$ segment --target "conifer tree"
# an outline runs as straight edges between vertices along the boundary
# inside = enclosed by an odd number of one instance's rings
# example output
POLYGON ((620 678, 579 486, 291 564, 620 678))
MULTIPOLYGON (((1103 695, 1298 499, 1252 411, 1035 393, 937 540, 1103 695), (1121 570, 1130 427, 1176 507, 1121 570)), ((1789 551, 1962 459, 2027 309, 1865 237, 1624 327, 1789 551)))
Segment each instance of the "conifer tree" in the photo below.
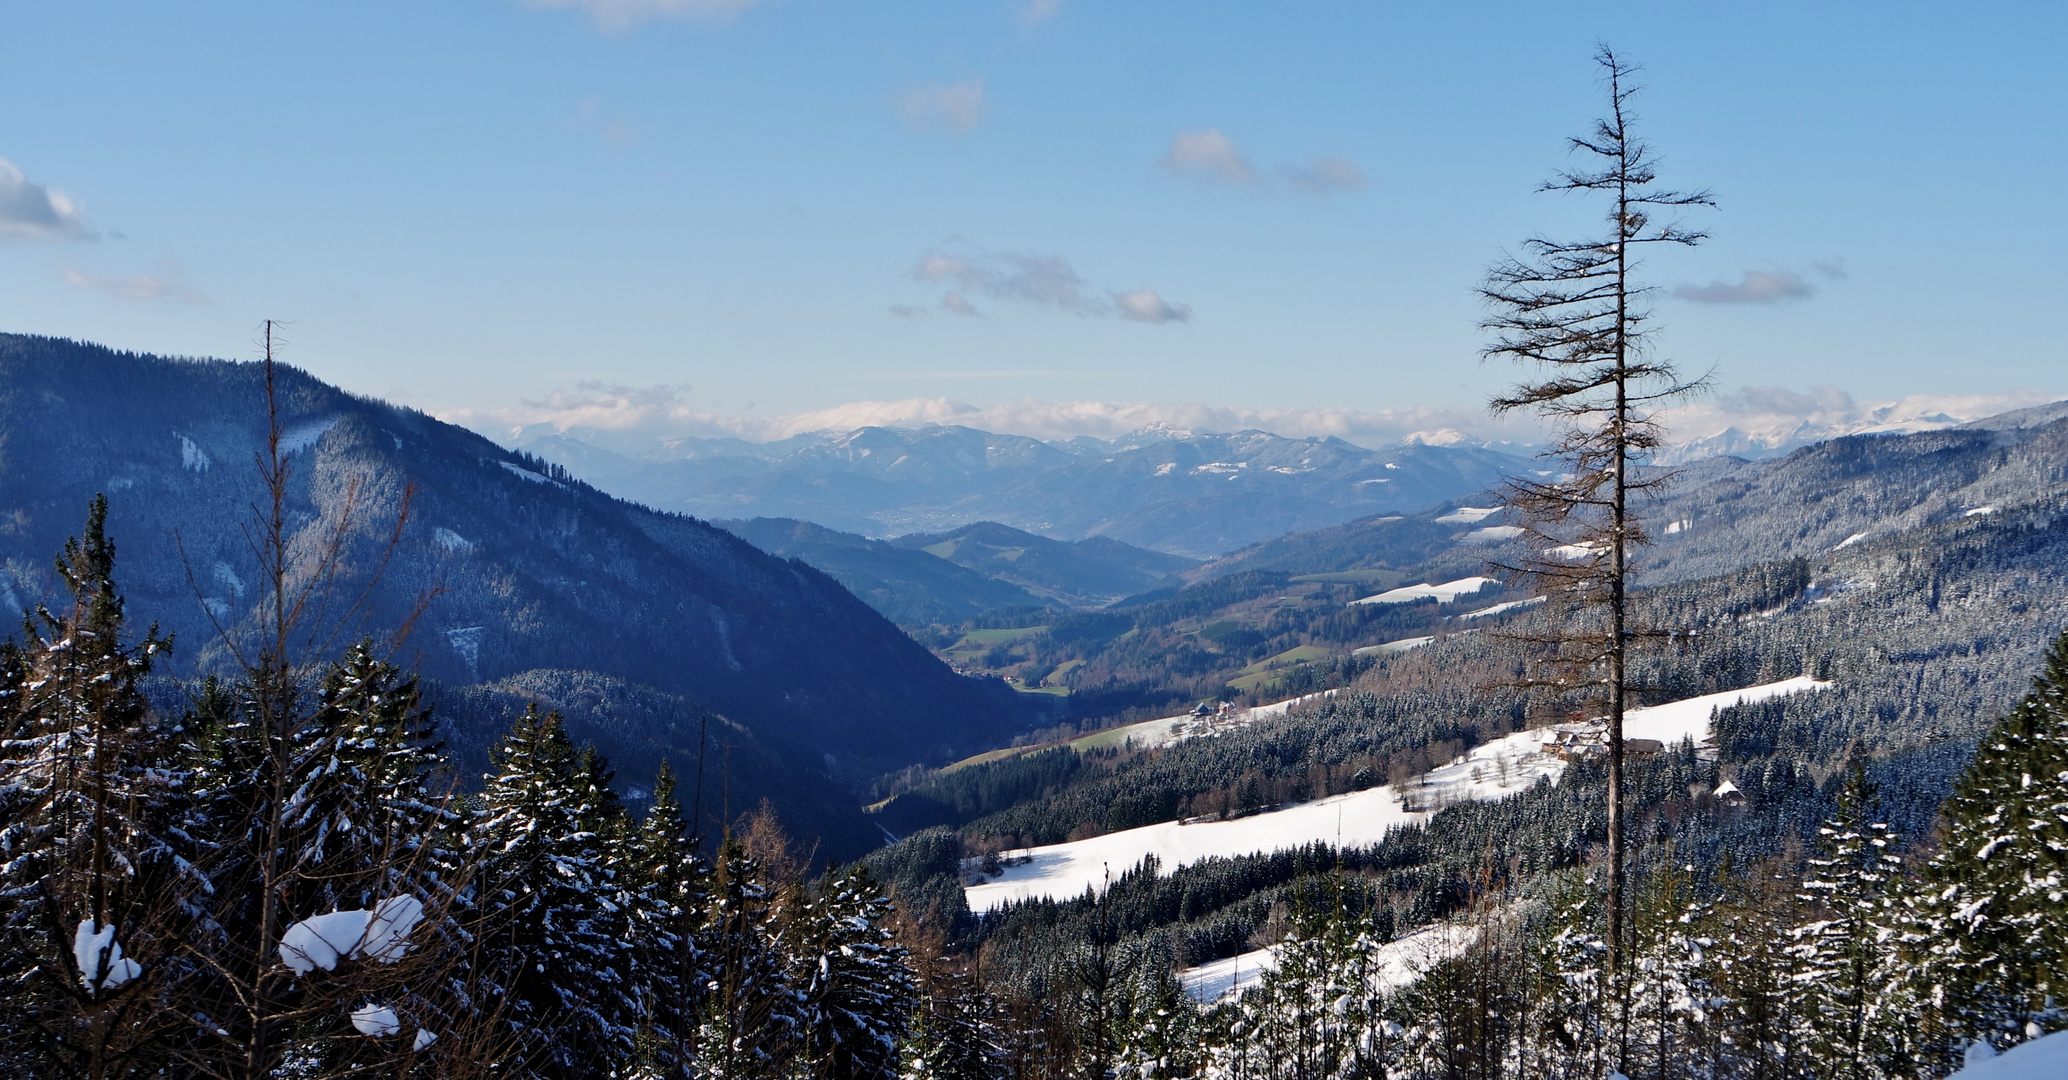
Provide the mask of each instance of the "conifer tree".
POLYGON ((793 1060, 801 1027, 799 997, 779 947, 781 922, 785 921, 761 875, 760 868, 739 841, 729 837, 721 848, 702 935, 713 976, 703 1003, 703 1020, 697 1040, 702 1068, 713 1079, 780 1076, 793 1060))
POLYGON ((684 1076, 696 1059, 696 1036, 705 985, 711 977, 696 935, 705 915, 710 872, 685 832, 672 768, 664 760, 656 778, 651 806, 630 844, 624 867, 632 897, 628 920, 640 1016, 639 1056, 660 1076, 684 1076))
POLYGON ((1652 289, 1638 276, 1640 251, 1659 245, 1693 246, 1706 235, 1654 214, 1715 205, 1707 191, 1678 192, 1658 185, 1657 156, 1635 130, 1633 65, 1603 45, 1596 57, 1608 88, 1608 109, 1589 134, 1568 140, 1583 164, 1546 182, 1540 190, 1603 196, 1609 204, 1602 233, 1568 242, 1533 237, 1520 257, 1504 259, 1492 269, 1480 295, 1494 310, 1482 326, 1496 335, 1483 356, 1513 360, 1545 373, 1543 381, 1519 385, 1490 404, 1497 413, 1528 410, 1559 425, 1545 456, 1557 465, 1550 479, 1511 480, 1509 502, 1520 517, 1529 556, 1501 570, 1527 582, 1565 611, 1550 646, 1543 683, 1561 694, 1581 693, 1605 714, 1607 760, 1606 974, 1620 974, 1625 928, 1623 718, 1636 703, 1630 647, 1642 633, 1631 599, 1634 555, 1648 541, 1632 499, 1657 489, 1666 477, 1640 471, 1663 440, 1655 409, 1693 389, 1666 360, 1651 353, 1646 296, 1652 289))
POLYGON ((1792 1011, 1799 1026, 1803 1063, 1830 1080, 1867 1080, 1906 1075, 1917 1056, 1911 1043, 1915 1014, 1904 999, 1892 931, 1894 882, 1902 867, 1889 826, 1870 820, 1875 794, 1862 764, 1856 761, 1847 773, 1835 816, 1818 829, 1824 856, 1810 859, 1810 872, 1802 884, 1801 900, 1823 916, 1793 928, 1787 952, 1791 962, 1792 1011))
POLYGON ((1944 807, 1947 829, 1940 849, 1927 868, 1924 910, 1932 979, 1963 1036, 2003 1048, 2068 1024, 2057 1006, 2068 997, 2068 881, 2068 633, 2055 641, 2029 693, 1980 740, 1974 757, 1944 807))
POLYGON ((172 807, 179 781, 169 765, 169 734, 138 691, 138 683, 171 643, 152 628, 128 644, 123 601, 113 581, 115 546, 106 534, 107 500, 96 496, 81 537, 67 542, 56 566, 72 602, 61 614, 40 606, 24 625, 25 648, 9 643, 0 659, 0 917, 0 1063, 11 1060, 37 1073, 102 1077, 154 1072, 171 1031, 157 1000, 176 975, 176 954, 184 920, 176 900, 186 883, 172 807))
POLYGON ((533 705, 494 750, 477 827, 483 851, 478 879, 480 930, 503 969, 498 978, 512 999, 512 1020, 525 1035, 544 1075, 574 1077, 604 1075, 632 1060, 636 1028, 625 1007, 629 961, 604 838, 594 829, 614 827, 606 809, 598 807, 600 759, 575 749, 556 714, 542 714, 533 705))
POLYGON ((800 1060, 809 1074, 837 1080, 887 1080, 896 1074, 898 1049, 919 996, 903 949, 886 926, 891 907, 860 867, 827 878, 793 924, 791 934, 795 983, 800 993, 800 1060))

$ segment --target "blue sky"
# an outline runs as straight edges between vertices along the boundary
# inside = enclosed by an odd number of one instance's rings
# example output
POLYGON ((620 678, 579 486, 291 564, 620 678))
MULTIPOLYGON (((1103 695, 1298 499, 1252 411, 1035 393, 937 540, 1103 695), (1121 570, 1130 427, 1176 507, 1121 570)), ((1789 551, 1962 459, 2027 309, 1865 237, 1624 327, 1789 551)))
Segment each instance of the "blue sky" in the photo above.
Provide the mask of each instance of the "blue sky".
POLYGON ((1653 261, 1667 352, 1721 385, 1987 405, 2067 393, 2053 255, 2068 241, 2068 8, 2061 5, 1152 3, 1070 0, 861 3, 826 0, 372 0, 346 5, 0 2, 0 327, 157 352, 247 357, 260 319, 288 319, 289 359, 345 386, 489 426, 519 420, 774 432, 796 414, 851 420, 968 416, 1045 433, 1165 418, 1327 431, 1331 410, 1365 439, 1468 418, 1511 373, 1479 364, 1475 282, 1506 244, 1591 224, 1593 207, 1532 192, 1600 104, 1589 52, 1602 39, 1646 65, 1646 124, 1675 183, 1716 189, 1712 243, 1653 261))

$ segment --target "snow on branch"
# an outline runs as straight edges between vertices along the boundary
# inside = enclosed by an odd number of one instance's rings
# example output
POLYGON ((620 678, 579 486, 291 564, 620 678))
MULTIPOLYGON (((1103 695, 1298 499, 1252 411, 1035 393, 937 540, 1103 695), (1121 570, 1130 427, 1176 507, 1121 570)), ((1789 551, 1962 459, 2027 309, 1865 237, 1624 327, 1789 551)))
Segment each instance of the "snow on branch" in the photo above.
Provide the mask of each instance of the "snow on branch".
POLYGON ((292 924, 283 936, 278 949, 282 961, 303 976, 319 968, 326 971, 334 970, 340 960, 370 958, 393 964, 407 952, 407 937, 424 915, 422 902, 413 896, 400 896, 381 901, 373 910, 355 909, 316 916, 292 924))

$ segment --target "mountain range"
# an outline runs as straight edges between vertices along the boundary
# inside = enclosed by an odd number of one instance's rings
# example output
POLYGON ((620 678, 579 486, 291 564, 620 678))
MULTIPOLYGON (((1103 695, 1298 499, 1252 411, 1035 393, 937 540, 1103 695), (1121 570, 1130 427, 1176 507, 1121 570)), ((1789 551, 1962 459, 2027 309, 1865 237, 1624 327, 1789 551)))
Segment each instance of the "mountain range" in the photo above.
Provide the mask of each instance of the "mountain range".
POLYGON ((736 439, 660 439, 579 429, 532 428, 516 432, 514 444, 611 493, 658 508, 716 519, 784 517, 869 536, 940 532, 987 520, 1060 540, 1100 537, 1200 560, 1291 531, 1321 527, 1379 513, 1417 510, 1487 488, 1530 467, 1526 459, 1488 447, 1411 442, 1374 450, 1334 438, 1291 439, 1258 430, 1218 434, 1160 427, 1112 441, 1084 437, 1054 442, 938 424, 914 429, 876 427, 802 435, 763 445, 736 439))

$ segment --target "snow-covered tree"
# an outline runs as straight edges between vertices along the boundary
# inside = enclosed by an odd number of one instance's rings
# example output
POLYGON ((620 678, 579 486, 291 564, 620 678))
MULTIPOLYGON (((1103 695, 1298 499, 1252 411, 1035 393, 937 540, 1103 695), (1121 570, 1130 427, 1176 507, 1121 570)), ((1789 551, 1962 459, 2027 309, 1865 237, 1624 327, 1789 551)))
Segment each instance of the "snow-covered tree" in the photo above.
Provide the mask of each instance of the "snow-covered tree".
POLYGON ((809 1075, 839 1080, 887 1080, 897 1074, 898 1049, 919 996, 904 947, 896 943, 887 925, 891 907, 861 868, 828 877, 798 913, 786 934, 800 1002, 800 1063, 809 1075))
POLYGON ((625 888, 632 895, 627 920, 639 1017, 639 1055, 656 1076, 681 1076, 694 1065, 701 1000, 711 977, 696 936, 705 914, 710 871, 685 833, 672 768, 664 761, 655 782, 652 805, 620 860, 625 888))
POLYGON ((478 930, 500 970, 498 976, 511 1001, 510 1020, 523 1032, 544 1076, 604 1076, 632 1061, 637 1031, 628 1007, 630 958, 619 886, 613 880, 608 849, 596 826, 610 827, 607 815, 596 803, 598 760, 575 749, 556 714, 542 714, 534 705, 494 749, 477 828, 482 854, 475 885, 480 909, 478 930))
POLYGON ((1975 755, 1944 807, 1946 831, 1941 848, 1926 869, 1923 908, 1931 976, 1951 1021, 1968 1039, 1982 1039, 2001 1049, 2068 1024, 2061 1003, 2068 993, 2068 813, 2068 633, 2054 643, 2029 693, 1980 740, 1975 755))
POLYGON ((58 613, 41 606, 24 624, 25 643, 0 652, 0 1041, 0 1060, 34 1073, 109 1076, 154 1072, 170 1031, 158 997, 171 978, 185 915, 175 902, 186 884, 173 814, 179 779, 168 767, 170 734, 138 692, 138 682, 170 643, 151 629, 132 642, 113 577, 115 547, 105 534, 106 499, 95 498, 82 537, 68 542, 56 565, 72 603, 58 613))
POLYGON ((703 1019, 697 1039, 701 1067, 713 1079, 781 1076, 794 1057, 802 1025, 800 994, 791 980, 779 943, 781 924, 787 920, 761 878, 760 867, 739 841, 729 838, 721 848, 701 937, 713 975, 703 1002, 703 1019))
POLYGON ((1797 1024, 1803 1065, 1830 1080, 1867 1080, 1908 1075, 1917 1062, 1915 1010, 1906 993, 1900 967, 1893 885, 1902 867, 1889 826, 1870 820, 1875 795, 1860 762, 1848 770, 1835 815, 1818 831, 1824 855, 1810 860, 1800 899, 1819 916, 1790 930, 1791 1011, 1797 1024))

